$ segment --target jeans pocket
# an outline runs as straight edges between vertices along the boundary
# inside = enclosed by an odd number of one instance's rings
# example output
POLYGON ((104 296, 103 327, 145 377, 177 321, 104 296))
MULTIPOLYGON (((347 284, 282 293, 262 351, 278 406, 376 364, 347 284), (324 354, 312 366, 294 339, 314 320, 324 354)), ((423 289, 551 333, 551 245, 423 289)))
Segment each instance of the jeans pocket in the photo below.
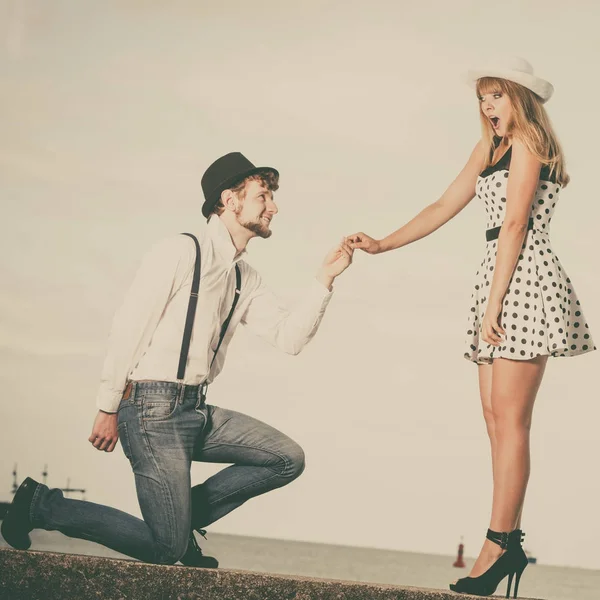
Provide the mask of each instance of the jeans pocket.
POLYGON ((178 405, 177 400, 177 392, 168 395, 160 394, 145 394, 142 405, 142 417, 143 421, 165 421, 172 417, 176 410, 178 405))
POLYGON ((127 459, 131 461, 132 456, 129 438, 126 422, 121 422, 118 426, 117 430, 122 449, 127 459))

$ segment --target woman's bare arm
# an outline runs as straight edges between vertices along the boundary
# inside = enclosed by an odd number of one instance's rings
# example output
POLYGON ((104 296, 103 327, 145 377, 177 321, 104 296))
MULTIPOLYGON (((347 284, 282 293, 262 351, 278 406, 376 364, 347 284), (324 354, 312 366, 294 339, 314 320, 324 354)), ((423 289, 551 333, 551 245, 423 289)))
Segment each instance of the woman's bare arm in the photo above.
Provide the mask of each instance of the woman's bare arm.
POLYGON ((485 150, 481 140, 473 150, 467 163, 457 177, 438 200, 425 208, 411 220, 400 228, 381 240, 376 240, 361 232, 348 236, 351 247, 361 249, 371 254, 376 254, 399 248, 429 235, 457 215, 475 196, 477 178, 484 164, 485 150))

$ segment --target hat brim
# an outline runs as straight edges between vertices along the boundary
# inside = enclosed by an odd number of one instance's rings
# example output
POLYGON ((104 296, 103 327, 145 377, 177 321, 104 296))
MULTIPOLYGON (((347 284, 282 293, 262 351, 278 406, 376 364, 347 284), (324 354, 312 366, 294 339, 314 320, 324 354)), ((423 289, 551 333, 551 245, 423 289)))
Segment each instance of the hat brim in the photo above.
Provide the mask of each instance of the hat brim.
POLYGON ((467 81, 474 89, 478 79, 485 77, 491 77, 505 79, 514 82, 523 86, 530 90, 540 97, 543 103, 547 102, 552 96, 554 92, 554 87, 551 83, 536 76, 518 71, 487 69, 474 69, 467 72, 467 81))
POLYGON ((202 209, 202 214, 207 218, 209 217, 220 198, 222 192, 233 187, 248 177, 263 172, 272 172, 279 178, 279 171, 272 167, 256 167, 240 173, 238 173, 222 182, 217 186, 213 190, 203 204, 202 209))

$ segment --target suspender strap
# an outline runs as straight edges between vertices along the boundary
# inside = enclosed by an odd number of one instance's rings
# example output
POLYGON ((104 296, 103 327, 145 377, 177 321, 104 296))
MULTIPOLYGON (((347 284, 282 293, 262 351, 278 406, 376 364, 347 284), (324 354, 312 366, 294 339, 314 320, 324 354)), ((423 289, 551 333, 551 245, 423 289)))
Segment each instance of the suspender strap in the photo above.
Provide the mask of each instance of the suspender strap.
POLYGON ((241 290, 241 274, 240 269, 238 264, 235 265, 236 275, 236 285, 234 297, 231 309, 226 319, 222 325, 220 333, 220 337, 211 362, 211 369, 216 357, 219 349, 222 343, 231 320, 233 314, 239 299, 240 294, 241 290))
MULTIPOLYGON (((201 269, 201 253, 199 244, 197 239, 193 234, 187 233, 182 233, 194 240, 196 251, 196 257, 192 284, 185 325, 177 374, 177 380, 183 380, 184 379, 196 311, 198 299, 201 269)), ((232 306, 228 315, 221 328, 219 340, 210 365, 211 369, 215 360, 228 328, 241 293, 241 272, 238 264, 235 265, 236 277, 236 286, 232 306)))
POLYGON ((184 379, 191 338, 195 316, 198 299, 198 294, 201 270, 201 256, 200 247, 197 239, 193 234, 183 233, 194 241, 196 253, 194 272, 186 319, 177 374, 177 379, 182 380, 184 379))

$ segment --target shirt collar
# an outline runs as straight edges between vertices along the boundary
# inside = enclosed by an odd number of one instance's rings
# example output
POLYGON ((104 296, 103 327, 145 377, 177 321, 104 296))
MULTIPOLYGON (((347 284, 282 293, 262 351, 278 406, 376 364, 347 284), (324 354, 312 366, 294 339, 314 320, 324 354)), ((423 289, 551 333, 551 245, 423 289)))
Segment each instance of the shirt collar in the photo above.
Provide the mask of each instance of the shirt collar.
POLYGON ((208 235, 212 242, 215 249, 224 262, 229 264, 236 263, 243 259, 248 252, 244 249, 241 253, 237 254, 237 250, 233 242, 230 234, 225 224, 218 215, 213 215, 209 221, 207 227, 208 235))

